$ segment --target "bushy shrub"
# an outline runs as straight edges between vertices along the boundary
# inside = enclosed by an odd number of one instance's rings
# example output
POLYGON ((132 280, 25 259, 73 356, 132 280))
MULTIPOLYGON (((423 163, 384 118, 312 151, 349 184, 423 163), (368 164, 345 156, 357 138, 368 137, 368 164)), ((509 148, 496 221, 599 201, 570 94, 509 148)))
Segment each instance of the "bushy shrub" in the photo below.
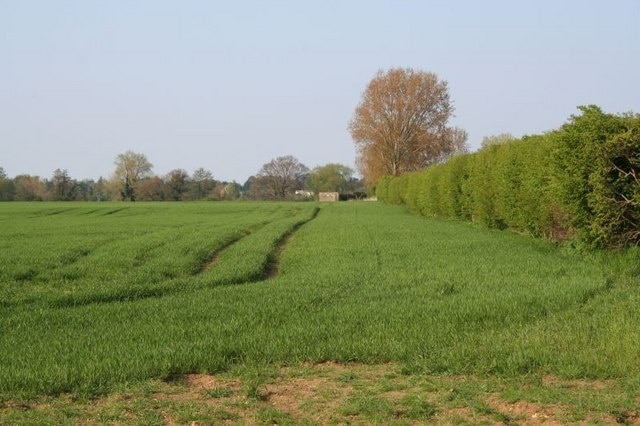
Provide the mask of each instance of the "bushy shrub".
POLYGON ((420 213, 419 207, 418 200, 423 189, 423 182, 422 173, 416 172, 411 172, 406 174, 407 178, 407 184, 405 198, 405 203, 410 210, 415 213, 420 213))
POLYGON ((588 235, 595 245, 620 247, 633 244, 640 245, 640 120, 636 119, 630 126, 628 130, 608 140, 600 149, 596 172, 590 174, 589 180, 592 190, 588 195, 588 204, 594 214, 588 231, 588 235))
POLYGON ((465 191, 468 195, 470 203, 470 211, 472 220, 489 227, 504 228, 504 220, 499 214, 496 203, 497 199, 496 194, 499 188, 496 181, 497 173, 494 169, 496 162, 495 160, 499 151, 505 145, 492 145, 482 149, 473 155, 468 168, 469 177, 465 187, 465 191))
POLYGON ((444 193, 444 200, 443 211, 446 217, 465 219, 470 219, 470 213, 467 198, 463 191, 463 187, 468 179, 467 163, 470 158, 469 154, 455 156, 451 159, 444 170, 444 177, 441 191, 444 193))
POLYGON ((377 199, 388 203, 389 202, 389 186, 393 178, 390 176, 383 176, 377 183, 375 190, 375 194, 377 199))

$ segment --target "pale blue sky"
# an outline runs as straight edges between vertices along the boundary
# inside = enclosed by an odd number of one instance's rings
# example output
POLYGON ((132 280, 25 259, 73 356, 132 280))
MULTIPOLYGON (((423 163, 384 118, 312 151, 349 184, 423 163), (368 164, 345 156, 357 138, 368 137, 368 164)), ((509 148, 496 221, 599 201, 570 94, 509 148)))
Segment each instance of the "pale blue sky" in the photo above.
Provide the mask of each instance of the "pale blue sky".
POLYGON ((346 127, 364 89, 379 68, 408 67, 434 72, 448 82, 457 113, 452 123, 468 130, 470 147, 477 148, 484 136, 506 132, 519 135, 543 132, 560 126, 582 104, 596 103, 609 112, 640 111, 640 0, 408 1, 282 1, 0 0, 0 164, 10 176, 25 173, 49 177, 55 168, 66 168, 74 178, 95 178, 112 174, 114 156, 129 149, 146 154, 160 176, 174 168, 211 170, 217 179, 244 181, 270 159, 282 155, 294 155, 310 167, 334 161, 353 166, 356 152, 346 127))

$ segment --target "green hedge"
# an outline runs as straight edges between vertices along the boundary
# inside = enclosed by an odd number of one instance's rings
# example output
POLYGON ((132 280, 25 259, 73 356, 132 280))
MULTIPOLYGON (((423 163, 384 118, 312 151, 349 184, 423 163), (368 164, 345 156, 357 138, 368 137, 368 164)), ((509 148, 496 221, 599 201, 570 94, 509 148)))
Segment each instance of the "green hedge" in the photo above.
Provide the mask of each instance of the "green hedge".
POLYGON ((398 177, 385 176, 378 184, 376 194, 381 201, 397 204, 406 204, 411 211, 426 216, 447 217, 473 221, 494 228, 509 228, 558 241, 576 238, 594 247, 621 247, 640 244, 640 115, 626 114, 619 115, 607 114, 596 106, 579 107, 581 114, 570 118, 561 128, 543 135, 527 136, 504 144, 488 146, 474 153, 456 156, 445 163, 434 165, 420 172, 408 173, 398 177))

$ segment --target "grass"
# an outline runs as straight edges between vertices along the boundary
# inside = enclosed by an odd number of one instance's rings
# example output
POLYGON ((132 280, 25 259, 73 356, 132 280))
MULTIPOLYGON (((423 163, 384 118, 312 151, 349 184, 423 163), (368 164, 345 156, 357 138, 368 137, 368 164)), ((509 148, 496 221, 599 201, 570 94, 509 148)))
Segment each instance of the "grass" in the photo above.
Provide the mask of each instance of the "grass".
MULTIPOLYGON (((318 414, 324 420, 354 419, 365 422, 431 421, 437 416, 468 421, 518 421, 505 407, 562 406, 550 414, 565 419, 636 419, 640 384, 640 252, 582 254, 511 233, 483 229, 463 223, 414 217, 398 207, 367 203, 321 205, 293 203, 34 203, 0 204, 0 382, 0 424, 48 413, 56 423, 64 406, 69 418, 129 422, 113 399, 121 388, 185 386, 159 381, 194 373, 237 375, 243 384, 236 388, 222 384, 176 403, 171 415, 178 422, 254 421, 299 422, 307 413, 273 405, 268 388, 279 378, 292 381, 288 368, 334 362, 364 367, 337 369, 324 404, 334 417, 318 414), (378 377, 386 387, 371 388, 366 366, 383 366, 397 375, 378 377), (106 400, 105 413, 66 399, 68 394, 106 400), (612 396, 591 387, 590 383, 604 383, 612 396), (337 404, 343 387, 350 389, 342 405, 337 404), (18 400, 38 409, 21 410, 18 400), (42 400, 51 401, 52 410, 42 407, 42 400), (278 275, 268 276, 275 262, 278 275), (224 404, 233 398, 241 407, 224 404), (272 377, 263 373, 276 368, 272 377)), ((163 421, 148 394, 139 394, 140 407, 125 409, 163 421)))
POLYGON ((310 206, 284 208, 276 204, 260 207, 248 205, 216 206, 215 214, 207 216, 202 204, 186 205, 177 212, 166 205, 162 209, 148 205, 114 209, 109 207, 102 209, 89 208, 84 213, 80 207, 51 211, 62 212, 52 218, 47 209, 19 218, 7 232, 7 249, 0 258, 2 269, 0 277, 5 283, 0 290, 4 305, 36 303, 64 307, 103 302, 123 301, 163 295, 187 289, 260 280, 275 251, 275 245, 286 233, 313 217, 317 211, 310 206), (47 218, 45 230, 39 228, 41 224, 31 222, 35 218, 47 218), (208 267, 212 256, 220 251, 215 268, 208 267), (118 217, 106 216, 103 211, 118 213, 118 217), (24 228, 29 228, 31 232, 25 236, 24 228))

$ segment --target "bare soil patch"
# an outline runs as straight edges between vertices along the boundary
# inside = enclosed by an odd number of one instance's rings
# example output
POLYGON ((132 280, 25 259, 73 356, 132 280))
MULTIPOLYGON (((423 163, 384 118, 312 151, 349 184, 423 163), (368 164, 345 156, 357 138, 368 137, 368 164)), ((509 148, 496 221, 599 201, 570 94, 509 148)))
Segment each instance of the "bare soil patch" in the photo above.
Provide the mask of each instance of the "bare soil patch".
POLYGON ((268 395, 266 403, 278 410, 287 413, 294 418, 305 418, 317 422, 321 422, 328 421, 346 393, 344 389, 337 388, 336 384, 325 378, 315 378, 303 379, 297 378, 279 383, 265 385, 265 389, 268 395))
POLYGON ((488 400, 489 405, 500 413, 504 414, 509 418, 511 418, 519 424, 544 424, 552 426, 565 424, 567 423, 556 419, 566 418, 566 409, 556 404, 545 405, 522 401, 511 403, 503 401, 496 395, 492 395, 488 400))
POLYGON ((593 398, 616 391, 616 381, 563 380, 548 375, 542 379, 542 386, 559 389, 575 398, 547 404, 527 400, 526 388, 521 400, 505 401, 501 393, 518 383, 498 378, 484 378, 454 375, 403 374, 401 366, 393 364, 372 365, 326 362, 285 367, 268 367, 268 371, 241 368, 220 374, 188 374, 169 381, 152 380, 126 391, 86 400, 66 394, 55 397, 49 396, 27 401, 5 400, 0 406, 0 424, 31 423, 56 423, 68 410, 78 414, 72 422, 86 424, 109 422, 115 423, 214 424, 269 424, 273 423, 348 424, 394 423, 409 424, 521 424, 525 425, 599 424, 640 424, 637 410, 600 405, 584 406, 583 396, 588 395, 593 398))
POLYGON ((561 379, 557 377, 549 375, 542 376, 542 383, 544 386, 555 387, 572 388, 594 390, 604 390, 612 387, 616 384, 614 380, 595 380, 573 379, 561 379))

